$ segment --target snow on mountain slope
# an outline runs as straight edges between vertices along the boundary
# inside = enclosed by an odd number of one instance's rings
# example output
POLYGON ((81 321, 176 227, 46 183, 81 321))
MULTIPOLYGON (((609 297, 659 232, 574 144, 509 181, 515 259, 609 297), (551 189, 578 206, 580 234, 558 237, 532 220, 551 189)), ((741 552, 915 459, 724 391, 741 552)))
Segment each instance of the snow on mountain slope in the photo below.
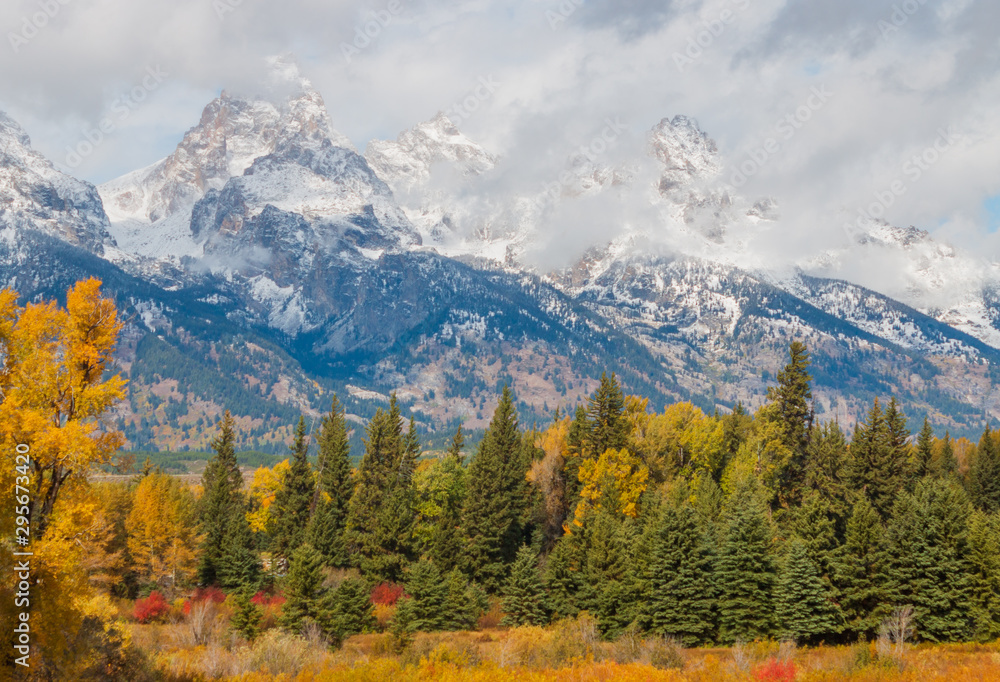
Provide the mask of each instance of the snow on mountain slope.
POLYGON ((94 186, 66 175, 56 169, 51 162, 31 147, 30 139, 20 126, 4 113, 0 111, 0 234, 9 244, 13 244, 20 230, 35 230, 51 235, 96 254, 111 256, 116 253, 115 243, 109 232, 110 224, 101 205, 101 200, 94 186))

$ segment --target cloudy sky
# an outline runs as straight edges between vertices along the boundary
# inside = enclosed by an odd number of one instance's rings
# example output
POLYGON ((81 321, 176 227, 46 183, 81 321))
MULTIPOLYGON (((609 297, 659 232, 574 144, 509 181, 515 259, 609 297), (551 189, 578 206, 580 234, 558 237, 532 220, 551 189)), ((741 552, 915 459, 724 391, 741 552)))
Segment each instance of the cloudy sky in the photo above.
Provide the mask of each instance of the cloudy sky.
POLYGON ((748 194, 776 196, 782 208, 782 224, 773 236, 776 249, 806 249, 878 201, 890 223, 919 226, 968 249, 995 256, 1000 252, 1000 115, 1000 3, 992 0, 378 0, 369 2, 315 0, 9 0, 4 3, 0 52, 0 106, 25 127, 37 148, 63 166, 69 152, 103 118, 114 126, 94 152, 74 165, 73 174, 98 183, 167 155, 220 89, 252 93, 261 81, 264 57, 290 53, 325 98, 335 126, 361 150, 371 138, 389 138, 444 109, 466 134, 507 160, 508 174, 526 183, 544 181, 552 166, 600 133, 610 119, 625 127, 608 153, 610 161, 640 155, 648 130, 664 117, 689 114, 717 141, 730 177, 748 194), (474 111, 457 111, 484 81, 474 111), (742 167, 752 169, 745 181, 734 174, 742 167))

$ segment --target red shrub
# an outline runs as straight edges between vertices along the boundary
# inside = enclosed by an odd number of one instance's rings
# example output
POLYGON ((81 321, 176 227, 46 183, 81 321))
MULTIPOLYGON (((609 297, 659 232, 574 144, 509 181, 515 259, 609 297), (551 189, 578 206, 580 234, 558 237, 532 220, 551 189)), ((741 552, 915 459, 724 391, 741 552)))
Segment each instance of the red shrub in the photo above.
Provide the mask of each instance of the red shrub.
POLYGON ((264 591, 260 591, 251 598, 252 603, 263 608, 272 607, 280 607, 285 603, 286 599, 280 594, 271 595, 264 591))
POLYGON ((795 664, 791 661, 780 661, 772 657, 764 664, 756 669, 754 673, 754 678, 760 682, 794 682, 796 671, 795 664))
POLYGON ((390 606, 395 604, 403 594, 404 590, 403 586, 393 583, 380 583, 373 588, 371 595, 371 603, 376 604, 390 606))
POLYGON ((204 601, 211 601, 215 603, 222 603, 225 601, 226 597, 225 593, 218 587, 212 586, 213 587, 200 588, 196 588, 190 599, 195 602, 204 601))
POLYGON ((146 623, 163 618, 170 610, 170 606, 158 591, 153 591, 146 599, 137 599, 134 607, 133 616, 139 623, 146 623))

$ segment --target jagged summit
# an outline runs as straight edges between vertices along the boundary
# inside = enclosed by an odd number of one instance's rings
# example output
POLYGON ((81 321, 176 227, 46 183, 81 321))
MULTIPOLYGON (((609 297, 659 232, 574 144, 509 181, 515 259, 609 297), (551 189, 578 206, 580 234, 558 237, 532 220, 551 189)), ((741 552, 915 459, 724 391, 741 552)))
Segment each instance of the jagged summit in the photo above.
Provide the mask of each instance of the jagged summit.
POLYGON ((105 255, 115 250, 115 243, 109 232, 109 223, 96 188, 91 184, 76 179, 57 170, 51 162, 32 148, 30 138, 22 128, 4 112, 0 112, 0 233, 9 245, 15 244, 21 231, 33 230, 54 236, 98 255, 105 255))

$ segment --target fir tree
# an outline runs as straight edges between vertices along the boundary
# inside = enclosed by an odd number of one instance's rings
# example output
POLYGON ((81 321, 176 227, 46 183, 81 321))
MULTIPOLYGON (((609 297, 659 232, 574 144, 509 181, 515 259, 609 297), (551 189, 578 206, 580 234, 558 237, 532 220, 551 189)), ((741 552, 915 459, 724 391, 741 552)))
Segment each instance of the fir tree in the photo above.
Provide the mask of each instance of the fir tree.
POLYGON ((409 596, 410 619, 408 625, 415 631, 432 632, 446 629, 449 623, 449 615, 446 611, 446 603, 448 595, 448 588, 439 571, 432 561, 423 558, 412 566, 406 584, 406 591, 409 596))
POLYGON ((814 426, 807 448, 805 471, 805 489, 814 493, 824 502, 834 522, 837 537, 842 538, 851 509, 849 488, 848 445, 843 432, 837 422, 828 422, 820 426, 814 426))
POLYGON ((882 577, 885 558, 883 552, 884 530, 879 516, 866 497, 860 496, 853 509, 847 524, 845 542, 839 554, 835 570, 835 582, 840 592, 840 603, 848 630, 856 636, 870 638, 874 635, 880 621, 879 608, 886 598, 882 577))
POLYGON ((900 414, 892 401, 890 405, 893 422, 888 421, 889 412, 884 414, 877 398, 864 422, 858 424, 850 448, 850 466, 852 487, 864 491, 872 505, 883 520, 889 516, 896 497, 904 487, 908 465, 908 453, 900 447, 900 414))
POLYGON ((969 563, 972 586, 972 616, 975 639, 983 642, 995 640, 1000 636, 1000 517, 996 514, 989 515, 977 510, 969 518, 969 563))
POLYGON ((220 584, 224 587, 254 589, 260 584, 261 560, 256 548, 251 528, 243 510, 239 510, 230 516, 227 533, 219 563, 218 575, 220 584))
POLYGON ((318 622, 320 611, 320 592, 323 580, 322 569, 322 556, 308 543, 302 545, 291 555, 290 566, 285 591, 286 601, 282 609, 281 626, 293 632, 299 632, 308 618, 318 622))
POLYGON ((567 439, 567 450, 563 468, 565 483, 565 498, 567 511, 574 509, 580 500, 580 494, 581 484, 579 480, 579 472, 582 461, 586 455, 587 444, 590 439, 590 430, 591 426, 587 418, 587 410, 582 406, 578 406, 571 422, 567 439))
POLYGON ((972 499, 977 508, 990 513, 1000 510, 1000 448, 997 443, 997 439, 987 425, 978 444, 969 474, 969 491, 972 499))
POLYGON ((958 470, 958 463, 950 437, 950 433, 946 431, 943 441, 940 453, 934 460, 933 471, 934 475, 940 478, 951 478, 957 476, 958 470))
POLYGON ((792 512, 793 527, 798 538, 806 545, 810 559, 814 561, 826 587, 832 587, 831 578, 839 549, 835 516, 828 500, 815 491, 806 494, 801 507, 792 512))
POLYGON ((239 469, 235 449, 235 422, 227 410, 219 423, 219 434, 211 443, 214 454, 207 464, 202 477, 203 496, 200 508, 201 526, 204 534, 199 565, 199 580, 203 585, 216 584, 220 579, 219 573, 228 528, 234 515, 243 513, 242 475, 239 469))
POLYGON ((541 625, 548 622, 545 606, 545 597, 538 571, 536 554, 526 545, 520 548, 503 589, 502 607, 505 614, 503 624, 509 626, 532 625, 541 625))
POLYGON ((778 386, 768 388, 768 399, 773 407, 773 414, 781 426, 784 441, 792 454, 790 461, 782 476, 782 484, 787 496, 798 499, 803 480, 806 449, 813 419, 810 405, 812 398, 810 383, 812 378, 808 371, 811 361, 806 347, 801 341, 793 341, 789 348, 789 362, 777 375, 778 386))
POLYGON ((902 494, 895 507, 886 531, 887 560, 884 581, 887 593, 887 607, 912 605, 918 635, 923 639, 938 642, 964 640, 971 634, 972 584, 968 569, 968 530, 969 504, 965 493, 955 483, 933 479, 926 479, 916 486, 914 494, 902 494))
POLYGON ((342 406, 334 394, 330 412, 323 417, 317 443, 318 448, 317 463, 318 484, 315 491, 314 508, 307 534, 309 541, 323 556, 327 566, 342 568, 348 566, 349 560, 344 534, 346 525, 347 510, 352 490, 350 451, 345 414, 342 406))
POLYGON ((912 474, 914 480, 919 479, 931 474, 933 469, 933 446, 934 438, 933 429, 930 424, 929 420, 925 417, 922 427, 917 440, 917 446, 913 453, 912 474))
POLYGON ((480 596, 461 571, 455 569, 446 575, 445 581, 447 592, 444 607, 444 613, 446 617, 445 628, 449 630, 471 630, 475 628, 479 616, 483 609, 480 596))
POLYGON ((588 427, 586 437, 586 454, 591 457, 598 457, 609 449, 619 450, 627 446, 630 427, 625 414, 624 396, 620 385, 614 373, 609 377, 603 372, 599 386, 593 396, 589 398, 587 411, 588 427))
POLYGON ((756 481, 752 479, 734 493, 723 543, 717 565, 717 583, 720 595, 719 604, 720 635, 723 641, 748 640, 770 636, 773 624, 773 595, 777 572, 772 550, 773 533, 760 490, 754 485, 756 481))
POLYGON ((654 633, 679 639, 684 646, 690 647, 712 642, 716 631, 716 597, 713 579, 713 559, 707 539, 700 529, 696 513, 690 505, 679 500, 663 509, 658 523, 649 568, 650 597, 647 606, 649 613, 649 628, 654 633))
POLYGON ((260 623, 263 617, 263 610, 251 601, 254 594, 252 589, 244 587, 235 592, 232 597, 233 603, 233 611, 230 621, 231 628, 249 642, 253 642, 260 633, 260 623))
POLYGON ((287 558, 306 540, 306 531, 315 490, 312 472, 308 457, 308 447, 304 417, 300 416, 291 450, 292 454, 291 466, 280 488, 276 494, 273 506, 273 537, 277 554, 287 558))
POLYGON ((583 576, 579 547, 578 536, 566 534, 558 540, 547 558, 543 580, 546 592, 546 607, 558 619, 576 616, 581 611, 578 602, 583 576))
POLYGON ((783 636, 790 638, 797 642, 813 643, 840 632, 843 626, 843 615, 831 598, 830 591, 820 576, 819 569, 810 557, 810 549, 806 543, 796 538, 791 541, 775 594, 777 616, 783 636))
POLYGON ((344 580, 336 589, 327 591, 320 600, 320 623, 323 630, 333 642, 340 643, 349 636, 374 631, 376 624, 368 586, 364 581, 356 578, 344 580))
POLYGON ((400 490, 402 480, 400 468, 404 461, 404 445, 402 435, 402 422, 394 395, 388 412, 378 409, 366 428, 365 452, 357 472, 357 484, 348 506, 346 537, 355 562, 365 575, 374 578, 396 581, 401 579, 405 567, 411 558, 412 506, 412 489, 400 490))
POLYGON ((464 467, 464 455, 462 451, 464 443, 464 433, 459 425, 444 459, 439 465, 443 482, 443 497, 437 501, 440 506, 440 513, 434 524, 428 551, 429 556, 443 572, 448 572, 461 565, 465 546, 464 536, 461 526, 462 504, 466 496, 467 480, 467 473, 464 467))
POLYGON ((469 468, 468 494, 463 516, 464 526, 468 539, 466 554, 466 573, 490 592, 498 591, 506 571, 506 565, 511 562, 524 538, 524 516, 527 499, 526 476, 528 465, 526 450, 519 430, 517 417, 510 390, 505 386, 491 423, 469 468))

